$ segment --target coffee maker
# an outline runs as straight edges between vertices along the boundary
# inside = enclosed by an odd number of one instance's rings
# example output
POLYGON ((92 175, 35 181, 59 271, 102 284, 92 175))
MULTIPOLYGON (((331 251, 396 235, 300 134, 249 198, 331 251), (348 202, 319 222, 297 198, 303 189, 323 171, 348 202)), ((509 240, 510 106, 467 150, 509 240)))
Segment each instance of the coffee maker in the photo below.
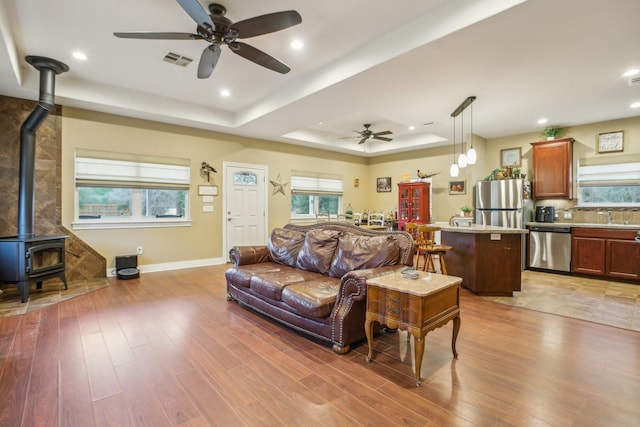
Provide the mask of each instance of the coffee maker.
POLYGON ((537 206, 535 213, 535 221, 540 222, 553 223, 555 216, 555 210, 553 206, 537 206))

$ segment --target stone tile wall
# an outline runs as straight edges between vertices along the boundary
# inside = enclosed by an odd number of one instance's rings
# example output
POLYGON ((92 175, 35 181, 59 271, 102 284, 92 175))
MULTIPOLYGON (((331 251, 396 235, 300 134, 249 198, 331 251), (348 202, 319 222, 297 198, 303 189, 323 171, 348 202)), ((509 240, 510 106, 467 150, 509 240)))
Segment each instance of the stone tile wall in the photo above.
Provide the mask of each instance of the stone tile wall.
MULTIPOLYGON (((36 135, 35 217, 34 222, 36 236, 59 235, 68 235, 66 246, 66 274, 68 281, 82 280, 102 277, 106 276, 106 259, 67 229, 61 226, 61 124, 60 107, 57 106, 38 129, 36 135)), ((17 236, 17 221, 20 138, 20 129, 24 121, 33 110, 38 102, 8 97, 0 96, 0 202, 2 206, 0 210, 0 237, 17 236)))

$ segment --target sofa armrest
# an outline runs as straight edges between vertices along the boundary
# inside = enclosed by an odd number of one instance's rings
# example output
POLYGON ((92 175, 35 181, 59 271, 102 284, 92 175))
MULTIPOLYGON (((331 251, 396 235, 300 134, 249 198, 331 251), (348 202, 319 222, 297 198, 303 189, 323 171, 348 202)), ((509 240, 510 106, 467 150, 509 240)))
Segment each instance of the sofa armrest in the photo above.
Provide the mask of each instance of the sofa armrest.
POLYGON ((271 261, 267 246, 233 246, 229 252, 229 258, 236 268, 241 265, 257 264, 271 261))
POLYGON ((364 337, 364 325, 366 306, 366 281, 371 278, 399 271, 408 267, 403 264, 395 265, 359 270, 354 270, 349 272, 342 277, 338 294, 337 299, 331 314, 333 328, 332 333, 332 337, 334 344, 334 351, 341 354, 349 349, 349 344, 364 337))
POLYGON ((401 264, 399 265, 394 265, 374 268, 370 269, 356 270, 351 271, 344 275, 341 280, 341 284, 338 296, 339 299, 346 298, 350 298, 356 301, 365 300, 366 296, 366 280, 383 275, 388 274, 405 269, 408 266, 401 264))

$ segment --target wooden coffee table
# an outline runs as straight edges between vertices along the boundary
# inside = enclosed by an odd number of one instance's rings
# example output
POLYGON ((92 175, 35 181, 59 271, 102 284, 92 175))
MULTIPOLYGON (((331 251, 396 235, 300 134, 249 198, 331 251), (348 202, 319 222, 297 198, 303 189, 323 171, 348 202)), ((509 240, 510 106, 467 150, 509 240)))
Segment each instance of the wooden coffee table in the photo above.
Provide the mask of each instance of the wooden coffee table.
POLYGON ((459 288, 462 281, 460 277, 417 271, 419 278, 415 279, 406 279, 399 273, 380 276, 367 280, 367 296, 365 328, 369 351, 366 359, 367 363, 371 362, 373 354, 373 324, 374 320, 393 329, 407 330, 415 339, 415 364, 416 386, 420 386, 421 380, 421 367, 424 351, 424 340, 427 333, 446 324, 453 318, 452 350, 454 358, 457 358, 456 341, 460 326, 459 288))

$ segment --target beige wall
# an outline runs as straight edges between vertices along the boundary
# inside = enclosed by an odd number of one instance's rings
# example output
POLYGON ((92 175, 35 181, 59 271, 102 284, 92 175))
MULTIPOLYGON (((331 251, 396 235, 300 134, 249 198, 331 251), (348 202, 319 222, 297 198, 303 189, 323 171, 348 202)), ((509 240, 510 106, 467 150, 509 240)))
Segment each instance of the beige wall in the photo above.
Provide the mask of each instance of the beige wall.
MULTIPOLYGON (((447 221, 465 205, 474 205, 474 184, 500 165, 500 149, 522 147, 522 171, 531 176, 531 152, 529 143, 541 139, 537 133, 518 135, 486 141, 476 136, 473 142, 478 154, 478 163, 461 171, 457 180, 466 180, 466 195, 448 195, 449 168, 453 160, 452 146, 441 147, 415 152, 387 155, 371 159, 277 143, 92 112, 64 107, 63 112, 62 141, 62 223, 70 229, 74 214, 73 156, 75 147, 189 158, 192 166, 192 227, 109 230, 77 230, 77 235, 104 256, 109 267, 113 266, 115 256, 134 253, 137 246, 144 246, 144 253, 139 260, 141 265, 224 258, 222 243, 222 165, 223 161, 264 165, 269 168, 269 178, 274 180, 279 173, 284 182, 290 182, 291 169, 342 174, 344 182, 344 206, 350 203, 356 212, 363 209, 388 211, 397 207, 397 184, 403 174, 408 173, 415 177, 417 171, 439 173, 433 177, 433 221, 447 221), (211 176, 212 182, 219 186, 220 195, 215 198, 214 213, 201 213, 197 185, 207 183, 200 175, 199 165, 205 160, 220 172, 211 176), (392 177, 392 193, 376 193, 376 177, 392 177), (360 180, 359 188, 353 185, 356 178, 360 180)), ((640 153, 640 117, 566 128, 565 135, 575 138, 574 158, 595 156, 595 142, 598 133, 624 130, 625 153, 640 153)), ((269 229, 289 223, 290 191, 288 186, 285 196, 273 193, 269 185, 269 229)))
MULTIPOLYGON (((225 257, 222 252, 222 191, 222 161, 264 165, 268 166, 270 180, 280 174, 283 182, 289 182, 292 169, 342 174, 345 183, 344 200, 354 206, 364 206, 371 188, 376 189, 369 178, 366 160, 353 156, 252 139, 116 116, 65 107, 63 111, 62 142, 62 224, 71 229, 74 216, 74 149, 85 148, 187 158, 191 160, 191 227, 90 230, 75 230, 76 234, 105 257, 109 268, 113 268, 115 256, 135 253, 136 246, 144 246, 144 253, 139 258, 139 265, 190 261, 225 257), (215 197, 214 213, 202 213, 196 186, 206 183, 206 179, 200 176, 200 163, 205 160, 219 171, 211 176, 211 183, 219 186, 219 196, 215 197), (353 185, 354 178, 360 178, 361 185, 356 189, 353 185)), ((269 229, 288 223, 290 210, 290 187, 286 187, 286 197, 279 193, 274 195, 271 187, 268 183, 269 229)))
MULTIPOLYGON (((640 116, 565 128, 561 137, 571 137, 575 139, 573 146, 573 166, 574 178, 577 168, 578 159, 586 158, 627 155, 640 153, 640 116), (610 153, 602 154, 596 152, 597 134, 622 130, 624 134, 624 153, 610 153)), ((530 133, 489 140, 487 146, 487 157, 494 160, 487 163, 488 167, 483 171, 486 176, 495 168, 500 166, 500 150, 520 147, 522 154, 522 172, 528 175, 529 180, 532 176, 532 154, 530 142, 544 140, 539 133, 530 133)), ((537 200, 536 203, 552 205, 557 208, 571 208, 575 206, 576 200, 557 200, 537 200)), ((574 198, 576 194, 575 179, 574 179, 574 198)))

